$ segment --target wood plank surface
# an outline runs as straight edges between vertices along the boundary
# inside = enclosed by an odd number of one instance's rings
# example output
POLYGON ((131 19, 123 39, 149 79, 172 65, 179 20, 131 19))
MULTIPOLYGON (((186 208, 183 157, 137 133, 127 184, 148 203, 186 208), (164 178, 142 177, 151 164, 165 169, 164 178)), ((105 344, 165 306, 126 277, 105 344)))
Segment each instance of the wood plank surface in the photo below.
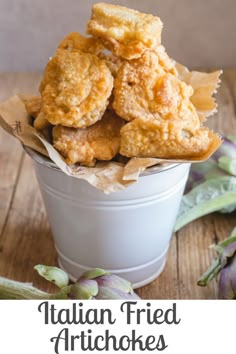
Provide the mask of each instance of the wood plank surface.
MULTIPOLYGON (((25 155, 21 146, 16 140, 0 129, 0 275, 16 280, 33 282, 38 287, 47 291, 53 291, 53 286, 37 276, 32 266, 39 263, 50 265, 57 265, 56 252, 54 246, 51 232, 30 158, 25 155)), ((173 236, 171 243, 166 266, 162 274, 154 282, 136 291, 144 299, 217 299, 217 286, 216 281, 206 288, 197 287, 196 283, 199 276, 204 272, 211 262, 214 256, 214 252, 209 246, 218 242, 228 236, 231 231, 236 224, 236 213, 225 215, 215 213, 195 221, 188 225, 173 236)), ((209 125, 223 135, 236 135, 236 70, 231 70, 224 73, 220 90, 217 96, 219 107, 218 112, 214 117, 210 118, 209 125)), ((15 93, 36 93, 40 75, 36 73, 6 73, 0 75, 0 102, 15 93)))

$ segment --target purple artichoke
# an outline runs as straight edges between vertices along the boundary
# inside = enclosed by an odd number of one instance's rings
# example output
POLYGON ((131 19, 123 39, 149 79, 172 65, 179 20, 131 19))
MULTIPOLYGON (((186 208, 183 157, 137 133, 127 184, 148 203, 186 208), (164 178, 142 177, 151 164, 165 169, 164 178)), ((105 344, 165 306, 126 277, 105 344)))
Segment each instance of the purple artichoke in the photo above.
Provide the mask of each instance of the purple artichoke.
POLYGON ((186 187, 185 193, 187 193, 191 190, 196 186, 210 179, 222 176, 236 176, 236 137, 232 136, 227 137, 223 137, 223 143, 217 151, 206 161, 197 164, 193 164, 191 168, 189 178, 186 187))
POLYGON ((219 284, 219 297, 222 299, 236 299, 236 240, 235 240, 225 248, 221 256, 221 262, 222 268, 220 273, 219 284))
POLYGON ((133 291, 131 283, 124 279, 105 271, 101 269, 97 268, 87 272, 82 275, 75 284, 71 285, 71 289, 69 295, 70 298, 75 299, 105 299, 109 300, 114 299, 137 299, 139 298, 133 291))
POLYGON ((228 238, 214 247, 218 255, 217 257, 207 271, 202 275, 198 281, 198 285, 202 286, 206 286, 211 280, 219 274, 219 299, 236 299, 236 228, 235 228, 229 238, 228 238))
POLYGON ((74 299, 83 300, 92 299, 90 300, 101 299, 111 300, 114 299, 140 299, 133 291, 131 283, 124 279, 98 268, 86 272, 79 278, 77 282, 73 284, 69 284, 69 278, 66 272, 56 267, 52 267, 41 265, 37 265, 35 268, 39 275, 49 281, 54 283, 59 289, 58 293, 51 294, 43 292, 32 286, 32 284, 18 282, 0 277, 0 299, 74 299))

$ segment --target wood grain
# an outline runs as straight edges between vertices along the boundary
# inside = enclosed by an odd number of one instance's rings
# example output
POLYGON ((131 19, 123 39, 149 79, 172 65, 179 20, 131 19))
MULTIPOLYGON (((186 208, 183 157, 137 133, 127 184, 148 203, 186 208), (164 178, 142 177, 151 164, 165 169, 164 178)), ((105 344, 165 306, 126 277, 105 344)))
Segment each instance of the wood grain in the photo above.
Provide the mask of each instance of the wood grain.
MULTIPOLYGON (((22 281, 30 281, 40 288, 47 291, 53 291, 54 287, 38 277, 33 269, 34 265, 39 263, 51 265, 57 265, 56 254, 50 229, 30 158, 26 156, 18 142, 0 129, 0 275, 22 281)), ((217 285, 215 281, 205 288, 198 287, 196 283, 200 275, 204 272, 211 262, 214 256, 214 252, 209 246, 218 242, 228 236, 231 231, 236 224, 236 213, 226 215, 215 213, 202 218, 191 223, 174 235, 172 239, 165 269, 158 279, 137 291, 143 299, 217 299, 217 285)), ((209 120, 209 126, 224 135, 236 135, 236 70, 225 71, 223 76, 221 88, 217 96, 217 100, 219 104, 219 112, 209 120)), ((40 75, 36 73, 21 73, 0 74, 0 101, 16 93, 36 93, 40 75)))
MULTIPOLYGON (((217 298, 217 290, 216 281, 214 281, 207 287, 203 288, 196 286, 197 278, 207 269, 215 255, 213 250, 208 247, 216 243, 228 236, 236 224, 236 214, 226 215, 215 213, 195 221, 185 227, 176 234, 178 249, 178 269, 179 275, 178 280, 180 288, 180 299, 212 299, 217 298)), ((227 72, 223 75, 222 80, 221 87, 217 95, 218 109, 218 113, 209 119, 208 126, 223 135, 236 135, 236 127, 235 104, 232 93, 232 86, 236 87, 236 75, 232 78, 236 72, 227 72)))
POLYGON ((21 281, 36 282, 38 287, 43 287, 44 281, 41 280, 33 269, 34 265, 39 264, 56 265, 56 253, 54 247, 51 233, 42 201, 37 182, 32 166, 30 158, 24 154, 20 176, 17 182, 17 186, 9 214, 6 226, 1 236, 1 246, 0 269, 4 270, 1 275, 21 281))

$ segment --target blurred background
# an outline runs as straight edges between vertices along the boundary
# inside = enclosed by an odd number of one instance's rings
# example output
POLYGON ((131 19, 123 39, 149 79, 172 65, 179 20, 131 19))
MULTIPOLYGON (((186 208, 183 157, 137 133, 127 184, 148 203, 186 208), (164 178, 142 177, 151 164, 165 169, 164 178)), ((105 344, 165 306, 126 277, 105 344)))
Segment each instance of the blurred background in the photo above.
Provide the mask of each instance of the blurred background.
MULTIPOLYGON (((160 17, 164 23, 163 36, 163 43, 170 55, 178 61, 186 64, 191 68, 202 67, 206 68, 215 67, 230 68, 235 67, 236 51, 236 0, 128 0, 118 1, 110 0, 105 2, 123 5, 145 12, 154 14, 160 17)), ((84 33, 86 23, 90 16, 92 4, 99 1, 86 0, 0 0, 0 46, 1 50, 0 63, 0 71, 41 71, 52 54, 61 38, 72 31, 78 31, 84 33)))

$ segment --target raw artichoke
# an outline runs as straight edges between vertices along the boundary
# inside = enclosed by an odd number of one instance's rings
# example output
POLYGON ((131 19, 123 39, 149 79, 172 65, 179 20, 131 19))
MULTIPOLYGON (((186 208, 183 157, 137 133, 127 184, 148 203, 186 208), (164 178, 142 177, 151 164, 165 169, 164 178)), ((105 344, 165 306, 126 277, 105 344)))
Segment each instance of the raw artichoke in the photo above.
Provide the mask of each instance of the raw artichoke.
POLYGON ((105 271, 101 269, 95 269, 85 273, 80 277, 76 283, 72 285, 69 295, 70 298, 74 299, 78 298, 83 299, 128 299, 134 298, 138 299, 138 296, 134 292, 132 288, 131 283, 124 279, 105 271))
POLYGON ((233 212, 236 208, 236 137, 232 137, 224 138, 223 144, 211 158, 204 162, 192 165, 184 196, 183 195, 175 227, 175 231, 177 231, 190 222, 198 218, 216 211, 227 213, 233 212))
POLYGON ((69 278, 66 272, 56 267, 51 267, 42 265, 38 265, 34 267, 38 274, 47 280, 54 283, 59 289, 59 291, 52 294, 43 292, 32 286, 32 284, 18 282, 0 277, 0 299, 73 299, 84 300, 105 299, 109 300, 116 299, 140 299, 133 291, 131 283, 124 279, 98 268, 86 272, 79 278, 77 282, 73 284, 69 284, 69 278))
POLYGON ((206 286, 209 282, 219 274, 219 298, 224 299, 236 299, 236 228, 235 228, 229 238, 228 238, 214 247, 218 255, 217 257, 207 271, 202 275, 198 281, 198 285, 202 286, 206 286))

